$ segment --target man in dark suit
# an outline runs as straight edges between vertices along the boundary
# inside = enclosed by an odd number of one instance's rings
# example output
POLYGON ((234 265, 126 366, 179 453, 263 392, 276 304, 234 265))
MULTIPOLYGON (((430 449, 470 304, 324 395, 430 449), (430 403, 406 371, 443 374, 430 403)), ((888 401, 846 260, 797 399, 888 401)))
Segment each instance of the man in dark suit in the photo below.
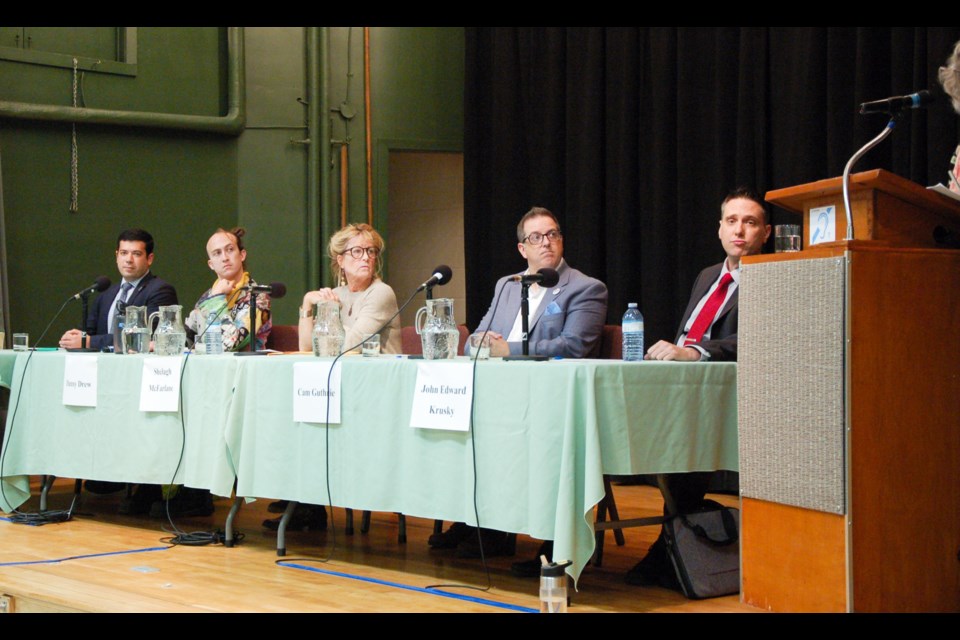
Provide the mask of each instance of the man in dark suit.
POLYGON ((146 230, 134 228, 122 231, 118 237, 116 254, 117 266, 122 279, 97 297, 92 306, 83 330, 71 329, 62 336, 59 345, 64 348, 88 348, 100 350, 113 345, 112 325, 118 311, 127 306, 146 306, 148 314, 158 310, 159 306, 178 304, 177 295, 174 287, 149 272, 154 259, 154 239, 146 230))
MULTIPOLYGON (((71 349, 86 348, 100 350, 113 347, 113 335, 112 330, 114 319, 127 306, 146 306, 148 314, 158 310, 159 306, 178 304, 176 292, 172 286, 148 271, 154 260, 154 241, 152 235, 141 229, 135 228, 122 231, 118 237, 116 254, 117 266, 122 277, 120 282, 113 285, 96 298, 91 308, 83 330, 71 329, 60 338, 59 347, 71 349)), ((130 514, 145 513, 161 494, 159 485, 140 485, 134 495, 124 499, 120 506, 120 513, 130 514)), ((110 493, 124 489, 124 483, 87 480, 84 487, 95 493, 110 493)))
MULTIPOLYGON (((724 262, 704 269, 695 281, 691 296, 681 321, 675 342, 660 341, 650 347, 644 359, 651 360, 704 361, 735 361, 737 357, 738 290, 741 257, 761 252, 771 230, 763 200, 752 190, 740 188, 731 192, 721 204, 721 216, 718 234, 727 257, 724 262)), ((678 512, 685 513, 700 509, 713 472, 697 472, 660 476, 678 512)), ((673 584, 673 570, 667 557, 663 530, 646 555, 627 575, 627 583, 636 585, 673 584)))

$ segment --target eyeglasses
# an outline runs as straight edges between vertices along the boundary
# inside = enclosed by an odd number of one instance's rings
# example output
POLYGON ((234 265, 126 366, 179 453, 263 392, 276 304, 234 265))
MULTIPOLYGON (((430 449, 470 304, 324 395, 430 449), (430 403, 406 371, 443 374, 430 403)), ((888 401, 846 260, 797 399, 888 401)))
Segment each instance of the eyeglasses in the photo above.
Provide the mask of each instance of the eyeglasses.
POLYGON ((380 253, 380 249, 375 247, 353 247, 346 250, 341 254, 346 255, 348 254, 353 258, 357 260, 363 259, 365 255, 373 259, 377 259, 380 253))
POLYGON ((544 239, 546 239, 550 242, 555 242, 562 238, 562 233, 558 230, 554 229, 549 231, 546 233, 534 232, 525 237, 523 241, 535 246, 541 244, 544 239))

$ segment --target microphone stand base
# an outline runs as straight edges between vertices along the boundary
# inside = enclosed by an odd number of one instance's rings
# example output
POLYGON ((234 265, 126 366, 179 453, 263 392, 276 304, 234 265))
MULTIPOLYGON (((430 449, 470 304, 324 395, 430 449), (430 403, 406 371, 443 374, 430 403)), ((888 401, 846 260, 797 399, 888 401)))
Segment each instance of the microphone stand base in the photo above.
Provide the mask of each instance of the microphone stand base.
POLYGON ((546 361, 550 359, 548 356, 542 355, 512 355, 501 358, 505 361, 546 361))

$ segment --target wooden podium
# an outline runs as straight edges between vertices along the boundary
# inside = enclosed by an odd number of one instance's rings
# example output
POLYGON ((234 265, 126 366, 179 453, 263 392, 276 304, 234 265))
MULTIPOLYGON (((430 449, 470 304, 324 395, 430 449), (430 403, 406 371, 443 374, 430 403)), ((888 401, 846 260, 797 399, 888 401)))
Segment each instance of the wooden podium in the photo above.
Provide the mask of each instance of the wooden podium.
POLYGON ((823 219, 835 215, 835 238, 844 238, 846 227, 840 177, 767 193, 766 200, 804 216, 802 252, 746 257, 741 278, 738 380, 742 514, 742 600, 768 610, 801 612, 960 611, 960 344, 960 250, 938 247, 938 239, 960 238, 960 203, 879 169, 852 176, 851 193, 855 238, 810 245, 812 235, 824 237, 823 219))

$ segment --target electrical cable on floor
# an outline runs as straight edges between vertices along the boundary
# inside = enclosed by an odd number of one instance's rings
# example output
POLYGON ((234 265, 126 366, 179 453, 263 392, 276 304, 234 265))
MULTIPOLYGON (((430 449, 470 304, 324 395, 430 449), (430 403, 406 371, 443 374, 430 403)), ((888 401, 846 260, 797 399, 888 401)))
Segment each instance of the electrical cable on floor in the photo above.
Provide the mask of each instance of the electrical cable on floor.
POLYGON ((147 547, 147 548, 85 554, 53 559, 22 561, 6 562, 0 563, 0 567, 20 566, 46 564, 55 564, 75 560, 87 559, 111 556, 167 550, 170 546, 162 547, 147 547))
MULTIPOLYGON (((380 585, 437 596, 466 601, 519 612, 530 613, 538 613, 540 610, 513 604, 436 590, 436 586, 421 587, 338 571, 294 564, 293 560, 299 559, 279 559, 274 562, 278 565, 303 570, 380 585)), ((466 586, 464 585, 452 585, 456 586, 466 586)))

